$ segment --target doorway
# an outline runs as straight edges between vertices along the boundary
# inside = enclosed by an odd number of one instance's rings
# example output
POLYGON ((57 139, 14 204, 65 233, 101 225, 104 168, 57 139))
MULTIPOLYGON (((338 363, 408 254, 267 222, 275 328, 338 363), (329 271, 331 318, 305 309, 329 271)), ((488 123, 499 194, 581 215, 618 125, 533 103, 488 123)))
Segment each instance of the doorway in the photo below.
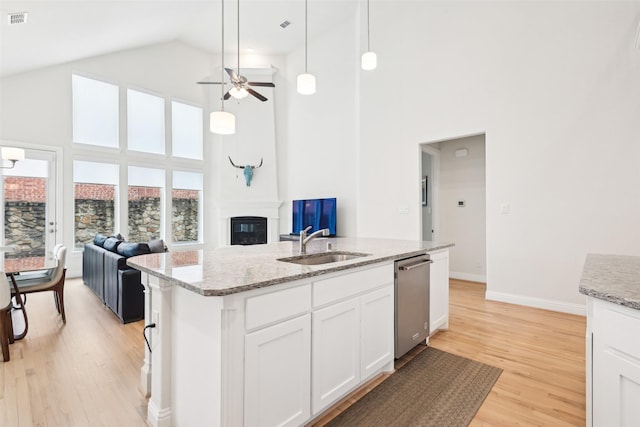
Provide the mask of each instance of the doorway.
POLYGON ((485 133, 439 141, 420 145, 421 165, 421 178, 430 173, 427 183, 427 206, 423 205, 421 236, 425 241, 428 236, 430 218, 433 232, 430 240, 456 243, 450 251, 450 277, 458 279, 486 283, 486 142, 485 133))
POLYGON ((3 246, 13 246, 14 252, 5 253, 5 259, 18 258, 39 258, 51 253, 57 241, 58 231, 57 208, 56 204, 57 180, 57 152, 37 149, 25 149, 25 159, 17 162, 14 167, 9 168, 3 163, 1 171, 2 187, 0 208, 4 225, 0 232, 3 246))

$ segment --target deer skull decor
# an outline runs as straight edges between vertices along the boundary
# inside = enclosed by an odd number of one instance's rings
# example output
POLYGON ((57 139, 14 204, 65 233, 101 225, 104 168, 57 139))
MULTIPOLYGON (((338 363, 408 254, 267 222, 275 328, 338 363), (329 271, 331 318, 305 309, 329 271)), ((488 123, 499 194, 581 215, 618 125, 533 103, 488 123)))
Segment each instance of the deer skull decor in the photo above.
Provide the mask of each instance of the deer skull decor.
POLYGON ((233 167, 244 170, 243 174, 244 174, 246 185, 248 188, 250 186, 253 175, 253 170, 261 167, 263 163, 263 158, 261 158, 260 164, 256 166, 252 165, 241 166, 237 166, 232 160, 229 155, 228 157, 230 162, 233 167))

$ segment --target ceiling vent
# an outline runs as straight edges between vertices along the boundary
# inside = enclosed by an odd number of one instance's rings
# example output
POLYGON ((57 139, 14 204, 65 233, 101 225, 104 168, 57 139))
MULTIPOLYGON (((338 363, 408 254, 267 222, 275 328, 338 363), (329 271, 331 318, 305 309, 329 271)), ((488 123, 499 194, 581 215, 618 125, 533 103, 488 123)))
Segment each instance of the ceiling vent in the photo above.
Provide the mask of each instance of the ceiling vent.
POLYGON ((27 21, 27 12, 21 12, 19 13, 12 13, 8 14, 8 21, 9 25, 13 25, 26 23, 27 21))

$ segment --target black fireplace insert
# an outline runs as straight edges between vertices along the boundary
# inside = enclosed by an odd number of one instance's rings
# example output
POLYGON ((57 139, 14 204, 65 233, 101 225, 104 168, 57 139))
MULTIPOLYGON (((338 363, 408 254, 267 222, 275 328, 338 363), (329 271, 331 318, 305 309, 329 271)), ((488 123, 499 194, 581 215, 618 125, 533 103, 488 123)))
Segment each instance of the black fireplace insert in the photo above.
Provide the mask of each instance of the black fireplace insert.
POLYGON ((235 217, 231 218, 231 245, 242 245, 267 244, 267 218, 261 217, 243 216, 245 217, 235 217))

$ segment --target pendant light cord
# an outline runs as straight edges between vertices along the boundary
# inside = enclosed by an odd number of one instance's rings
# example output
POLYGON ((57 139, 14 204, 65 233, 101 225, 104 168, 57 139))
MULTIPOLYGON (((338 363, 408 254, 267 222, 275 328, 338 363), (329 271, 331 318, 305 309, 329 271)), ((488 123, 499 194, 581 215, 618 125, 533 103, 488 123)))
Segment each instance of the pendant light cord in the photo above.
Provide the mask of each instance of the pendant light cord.
POLYGON ((367 0, 367 50, 369 53, 370 49, 370 26, 369 7, 369 0, 367 0))
POLYGON ((238 54, 237 63, 237 74, 240 75, 240 22, 240 0, 237 0, 237 56, 238 54))
POLYGON ((308 8, 307 4, 307 0, 305 0, 305 73, 307 73, 307 31, 308 25, 307 20, 308 22, 307 12, 308 8))
POLYGON ((224 75, 225 71, 224 64, 224 45, 225 47, 224 38, 224 0, 221 0, 221 26, 222 30, 221 41, 221 47, 222 57, 221 64, 222 62, 221 71, 221 111, 224 111, 224 75))

